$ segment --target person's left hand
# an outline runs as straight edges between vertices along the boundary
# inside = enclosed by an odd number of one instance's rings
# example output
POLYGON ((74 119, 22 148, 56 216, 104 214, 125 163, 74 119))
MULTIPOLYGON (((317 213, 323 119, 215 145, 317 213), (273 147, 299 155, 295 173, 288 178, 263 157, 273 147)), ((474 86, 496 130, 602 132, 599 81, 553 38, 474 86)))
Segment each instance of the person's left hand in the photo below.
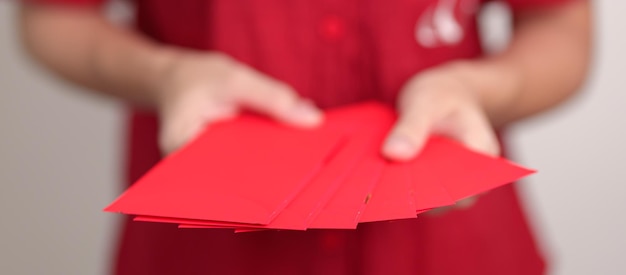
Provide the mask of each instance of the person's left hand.
MULTIPOLYGON (((398 102, 399 119, 389 134, 382 148, 383 153, 387 158, 397 161, 404 161, 414 158, 422 148, 431 134, 443 135, 457 140, 473 150, 491 155, 498 155, 500 150, 496 136, 482 105, 478 91, 451 66, 443 66, 420 73, 409 79, 400 92, 398 102)), ((460 202, 455 206, 463 208, 471 206, 476 198, 469 198, 460 202)), ((451 208, 447 207, 428 212, 439 214, 451 208)))

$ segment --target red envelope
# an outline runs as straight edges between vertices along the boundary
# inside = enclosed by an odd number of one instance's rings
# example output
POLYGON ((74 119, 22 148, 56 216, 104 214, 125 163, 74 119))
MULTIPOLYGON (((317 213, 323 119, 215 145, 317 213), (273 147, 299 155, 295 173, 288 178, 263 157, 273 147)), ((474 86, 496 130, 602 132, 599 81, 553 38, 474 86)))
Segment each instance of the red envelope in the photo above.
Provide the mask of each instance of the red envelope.
POLYGON ((328 112, 327 121, 325 128, 347 131, 351 131, 351 137, 345 140, 341 147, 326 164, 323 170, 308 183, 289 205, 282 210, 275 219, 266 225, 247 224, 238 222, 206 221, 187 219, 179 219, 163 217, 136 217, 137 221, 157 221, 173 223, 184 223, 190 225, 204 225, 218 227, 247 227, 252 228, 275 229, 306 230, 308 225, 324 206, 330 200, 358 163, 369 150, 373 143, 378 141, 382 137, 381 133, 383 129, 389 128, 393 120, 392 113, 388 109, 376 104, 360 104, 350 107, 328 112), (370 127, 363 127, 362 120, 368 121, 370 127))
POLYGON ((376 185, 380 180, 385 163, 373 158, 366 158, 360 164, 351 177, 346 181, 328 204, 313 221, 308 228, 323 229, 355 229, 373 191, 376 185))
POLYGON ((326 117, 329 128, 342 129, 349 132, 349 136, 342 147, 333 155, 332 159, 328 161, 326 166, 316 176, 302 191, 291 204, 286 207, 270 224, 261 226, 253 226, 253 228, 306 230, 315 218, 331 199, 343 185, 357 165, 370 151, 371 146, 379 140, 383 131, 390 126, 393 121, 392 113, 381 105, 365 103, 335 110, 329 111, 326 117), (367 121, 368 125, 363 125, 363 121, 367 121))
POLYGON ((105 210, 136 215, 135 221, 175 223, 181 228, 229 228, 241 233, 271 229, 304 230, 314 228, 354 229, 359 222, 367 222, 413 218, 429 209, 450 205, 463 198, 478 194, 516 180, 533 172, 503 159, 486 156, 469 150, 457 142, 441 137, 432 137, 415 160, 404 163, 396 163, 385 161, 379 153, 382 142, 395 121, 393 110, 381 104, 365 103, 327 111, 325 124, 317 129, 300 131, 257 116, 248 115, 215 125, 187 146, 158 164, 105 210))
MULTIPOLYGON (((280 212, 276 218, 266 225, 246 225, 250 228, 270 229, 306 230, 312 218, 316 216, 320 210, 332 196, 347 177, 356 165, 365 147, 361 142, 357 142, 353 141, 347 141, 328 163, 295 198, 289 205, 280 212)), ((193 223, 191 224, 218 225, 226 225, 222 223, 209 221, 202 223, 193 223)), ((243 227, 243 224, 231 224, 228 226, 243 227)))
MULTIPOLYGON (((433 146, 439 146, 443 144, 435 142, 431 139, 427 143, 425 147, 411 163, 408 167, 411 179, 415 193, 413 194, 414 202, 417 211, 453 205, 456 201, 448 193, 442 182, 443 178, 449 169, 456 169, 445 164, 432 159, 438 156, 436 152, 437 148, 433 148, 433 146)), ((439 158, 448 159, 455 158, 456 152, 448 152, 450 154, 443 156, 439 158)), ((464 184, 463 181, 459 183, 464 184)))
MULTIPOLYGON (((174 223, 179 223, 189 225, 204 225, 214 227, 244 227, 253 228, 276 229, 303 230, 307 229, 311 219, 316 216, 322 208, 344 181, 356 165, 361 152, 366 152, 362 147, 367 147, 361 142, 351 142, 333 158, 323 171, 314 178, 298 195, 277 217, 267 225, 256 225, 239 223, 185 219, 139 216, 134 219, 136 221, 144 221, 174 223)), ((358 208, 353 212, 353 216, 357 214, 358 208)), ((361 203, 365 197, 364 195, 361 203)))
MULTIPOLYGON (((194 225, 180 224, 177 228, 184 229, 226 229, 222 227, 221 227, 202 225, 194 225)), ((244 233, 253 232, 264 231, 267 229, 254 229, 242 228, 233 229, 235 233, 244 233)))
MULTIPOLYGON (((195 225, 181 224, 177 226, 179 227, 177 228, 186 229, 225 229, 225 228, 217 226, 203 225, 195 225)), ((234 229, 233 230, 234 232, 234 229)))
POLYGON ((469 150, 459 143, 444 137, 432 137, 424 149, 412 163, 413 180, 417 190, 428 191, 416 196, 416 204, 419 208, 431 208, 448 205, 452 202, 467 198, 512 182, 535 172, 519 166, 505 159, 491 157, 469 150))
POLYGON ((323 127, 313 130, 298 130, 255 116, 243 116, 230 121, 216 124, 189 145, 164 160, 151 170, 105 210, 111 212, 121 212, 127 214, 235 222, 258 224, 267 224, 279 214, 307 184, 323 165, 325 161, 336 148, 345 134, 336 128, 323 127))
POLYGON ((164 217, 142 216, 137 216, 133 218, 133 221, 152 222, 171 223, 176 224, 197 225, 206 226, 210 226, 218 228, 232 228, 254 226, 259 226, 257 225, 238 223, 228 222, 212 221, 191 219, 173 218, 164 217))
POLYGON ((395 120, 395 113, 381 104, 361 104, 350 120, 351 125, 358 125, 358 129, 354 131, 348 145, 342 149, 349 155, 359 156, 360 160, 359 167, 346 179, 347 174, 342 174, 342 184, 336 186, 333 198, 326 198, 322 201, 324 209, 318 208, 319 215, 314 214, 309 221, 308 228, 355 228, 367 197, 371 193, 380 174, 382 168, 379 151, 381 144, 395 120), (325 203, 330 200, 329 204, 325 203))
POLYGON ((368 202, 363 214, 360 218, 359 223, 390 220, 414 218, 417 216, 414 202, 415 200, 412 195, 413 191, 409 171, 409 163, 387 163, 380 181, 376 186, 371 197, 368 202))

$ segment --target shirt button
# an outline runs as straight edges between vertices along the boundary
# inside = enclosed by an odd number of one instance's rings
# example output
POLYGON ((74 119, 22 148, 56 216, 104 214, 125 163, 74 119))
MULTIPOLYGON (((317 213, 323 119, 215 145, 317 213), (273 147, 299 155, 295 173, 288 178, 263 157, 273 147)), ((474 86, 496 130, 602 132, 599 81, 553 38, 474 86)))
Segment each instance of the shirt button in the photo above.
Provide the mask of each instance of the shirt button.
POLYGON ((325 38, 329 40, 335 40, 340 38, 345 35, 345 24, 342 19, 337 16, 331 15, 323 19, 320 28, 321 35, 325 38))

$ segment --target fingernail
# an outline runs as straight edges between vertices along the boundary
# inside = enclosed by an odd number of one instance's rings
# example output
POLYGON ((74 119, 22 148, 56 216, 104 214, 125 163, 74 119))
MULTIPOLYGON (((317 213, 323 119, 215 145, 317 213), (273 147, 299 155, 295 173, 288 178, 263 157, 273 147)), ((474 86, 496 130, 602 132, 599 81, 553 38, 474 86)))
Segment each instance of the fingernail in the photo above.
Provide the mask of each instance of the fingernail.
POLYGON ((401 160, 406 160, 411 158, 414 148, 413 144, 407 139, 401 136, 396 136, 389 138, 385 145, 384 152, 389 156, 401 160))
POLYGON ((313 126, 317 125, 321 122, 322 118, 321 112, 310 103, 305 101, 298 104, 293 110, 293 119, 297 121, 297 122, 306 126, 313 126))

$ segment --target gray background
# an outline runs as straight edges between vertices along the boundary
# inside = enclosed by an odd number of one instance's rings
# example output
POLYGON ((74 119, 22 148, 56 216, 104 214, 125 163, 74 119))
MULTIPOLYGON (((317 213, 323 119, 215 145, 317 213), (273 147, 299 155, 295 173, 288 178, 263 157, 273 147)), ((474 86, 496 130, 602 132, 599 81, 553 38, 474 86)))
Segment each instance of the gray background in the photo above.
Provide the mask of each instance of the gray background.
MULTIPOLYGON (((120 192, 123 127, 123 108, 118 103, 92 96, 55 79, 37 67, 23 55, 16 40, 15 3, 0 0, 0 274, 105 274, 110 259, 109 250, 115 246, 116 215, 102 213, 101 209, 120 192)), ((597 42, 594 71, 582 94, 568 104, 554 112, 518 125, 513 131, 511 144, 517 160, 541 171, 524 183, 524 192, 534 222, 553 261, 553 274, 566 275, 611 274, 626 274, 626 224, 623 212, 626 208, 624 180, 626 176, 626 124, 622 118, 626 115, 625 103, 626 39, 622 29, 626 26, 626 1, 596 0, 597 42)), ((505 16, 496 6, 484 22, 490 30, 487 41, 496 48, 506 40, 505 16)))

